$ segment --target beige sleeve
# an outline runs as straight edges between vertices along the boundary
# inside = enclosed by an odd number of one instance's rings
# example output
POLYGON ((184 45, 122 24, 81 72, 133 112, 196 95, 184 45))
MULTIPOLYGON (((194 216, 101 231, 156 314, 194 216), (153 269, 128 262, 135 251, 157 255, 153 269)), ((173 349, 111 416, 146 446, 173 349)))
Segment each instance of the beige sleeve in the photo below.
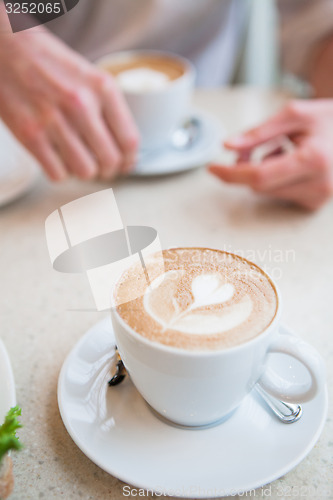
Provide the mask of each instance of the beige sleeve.
POLYGON ((277 0, 280 16, 280 34, 282 67, 284 71, 290 72, 302 78, 307 79, 316 47, 320 41, 331 34, 333 35, 333 0, 277 0))

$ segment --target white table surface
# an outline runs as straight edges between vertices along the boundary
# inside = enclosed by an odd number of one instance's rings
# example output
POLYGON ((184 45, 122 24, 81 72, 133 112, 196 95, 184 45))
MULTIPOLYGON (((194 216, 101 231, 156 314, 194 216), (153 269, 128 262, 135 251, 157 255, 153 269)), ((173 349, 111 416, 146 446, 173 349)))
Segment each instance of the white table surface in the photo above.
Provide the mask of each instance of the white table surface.
MULTIPOLYGON (((60 274, 52 270, 44 237, 44 221, 51 212, 65 203, 108 186, 104 183, 85 183, 73 180, 63 185, 53 185, 41 177, 33 191, 23 198, 0 210, 1 257, 0 262, 1 290, 0 312, 1 322, 0 335, 10 355, 16 380, 18 404, 22 407, 24 428, 19 433, 26 448, 14 457, 16 484, 12 500, 39 499, 121 499, 123 483, 99 469, 76 446, 68 435, 59 415, 56 392, 58 374, 66 354, 89 327, 101 318, 101 314, 68 311, 72 308, 92 307, 92 299, 88 285, 83 277, 60 274)), ((333 229, 333 202, 316 213, 308 213, 296 208, 271 202, 254 195, 245 188, 224 185, 202 169, 168 177, 118 180, 113 185, 124 223, 149 225, 157 229, 163 246, 204 246, 240 251, 275 275, 284 300, 283 321, 319 350, 327 360, 329 392, 332 392, 333 364, 333 229)), ((244 88, 228 89, 196 92, 195 104, 218 116, 230 134, 256 123, 282 106, 286 98, 283 94, 244 88)), ((284 487, 289 493, 282 498, 292 497, 292 488, 303 486, 328 487, 333 499, 333 436, 332 409, 321 437, 306 459, 287 475, 272 484, 270 499, 279 499, 284 487)), ((318 500, 309 495, 301 498, 318 500)))

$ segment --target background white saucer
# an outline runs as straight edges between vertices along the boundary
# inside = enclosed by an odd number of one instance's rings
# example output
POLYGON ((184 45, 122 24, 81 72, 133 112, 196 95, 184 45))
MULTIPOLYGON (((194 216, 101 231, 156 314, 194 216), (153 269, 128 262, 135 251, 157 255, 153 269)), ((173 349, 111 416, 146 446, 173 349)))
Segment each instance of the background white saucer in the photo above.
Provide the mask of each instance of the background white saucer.
POLYGON ((106 318, 86 333, 69 354, 61 370, 58 386, 58 402, 63 421, 74 442, 98 466, 125 482, 137 487, 182 497, 208 498, 228 495, 260 487, 282 476, 294 467, 307 455, 318 439, 324 424, 327 412, 327 392, 324 386, 313 401, 303 405, 303 416, 297 423, 286 425, 277 420, 253 393, 247 397, 231 418, 218 426, 202 429, 184 429, 165 423, 154 415, 137 391, 128 377, 117 387, 109 388, 107 382, 112 372, 114 340, 110 318, 106 318))
POLYGON ((14 378, 8 354, 3 343, 0 338, 0 425, 2 424, 5 416, 8 412, 10 408, 16 405, 16 399, 14 378))
POLYGON ((15 138, 4 124, 0 120, 0 207, 15 200, 24 194, 32 187, 36 180, 37 174, 39 170, 37 162, 15 138))
POLYGON ((171 146, 163 148, 160 151, 143 153, 143 159, 137 165, 131 175, 138 176, 167 175, 199 167, 215 159, 218 153, 221 149, 221 144, 225 134, 224 128, 218 119, 206 112, 201 110, 193 110, 190 116, 199 120, 201 126, 199 137, 189 149, 182 150, 177 150, 171 146))

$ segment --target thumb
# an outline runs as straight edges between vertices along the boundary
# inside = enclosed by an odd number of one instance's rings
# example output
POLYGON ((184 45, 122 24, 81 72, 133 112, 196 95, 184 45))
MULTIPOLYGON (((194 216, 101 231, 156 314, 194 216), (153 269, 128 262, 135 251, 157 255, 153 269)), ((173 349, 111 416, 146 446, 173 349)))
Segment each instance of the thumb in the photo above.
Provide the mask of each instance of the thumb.
POLYGON ((236 150, 250 150, 255 147, 279 136, 299 133, 303 131, 305 127, 304 120, 300 113, 296 112, 295 108, 302 105, 297 102, 297 105, 288 105, 275 115, 260 125, 247 131, 242 134, 229 139, 225 141, 224 146, 229 149, 236 150))

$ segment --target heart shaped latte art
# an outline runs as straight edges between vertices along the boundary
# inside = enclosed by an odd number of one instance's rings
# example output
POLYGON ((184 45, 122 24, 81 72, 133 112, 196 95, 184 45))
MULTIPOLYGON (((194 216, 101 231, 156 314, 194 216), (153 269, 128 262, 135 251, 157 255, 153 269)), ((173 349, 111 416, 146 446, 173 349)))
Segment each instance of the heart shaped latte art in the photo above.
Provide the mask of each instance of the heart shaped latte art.
POLYGON ((234 285, 230 283, 223 282, 219 275, 209 274, 202 274, 193 278, 188 294, 185 290, 179 291, 179 283, 186 272, 181 270, 172 270, 159 277, 151 283, 151 287, 146 292, 143 300, 146 313, 162 326, 164 330, 170 329, 191 334, 212 334, 221 333, 237 327, 247 320, 253 310, 253 304, 250 296, 246 294, 238 299, 234 285), (184 295, 188 298, 182 302, 178 300, 179 295, 184 295), (223 307, 212 307, 220 304, 223 307))

